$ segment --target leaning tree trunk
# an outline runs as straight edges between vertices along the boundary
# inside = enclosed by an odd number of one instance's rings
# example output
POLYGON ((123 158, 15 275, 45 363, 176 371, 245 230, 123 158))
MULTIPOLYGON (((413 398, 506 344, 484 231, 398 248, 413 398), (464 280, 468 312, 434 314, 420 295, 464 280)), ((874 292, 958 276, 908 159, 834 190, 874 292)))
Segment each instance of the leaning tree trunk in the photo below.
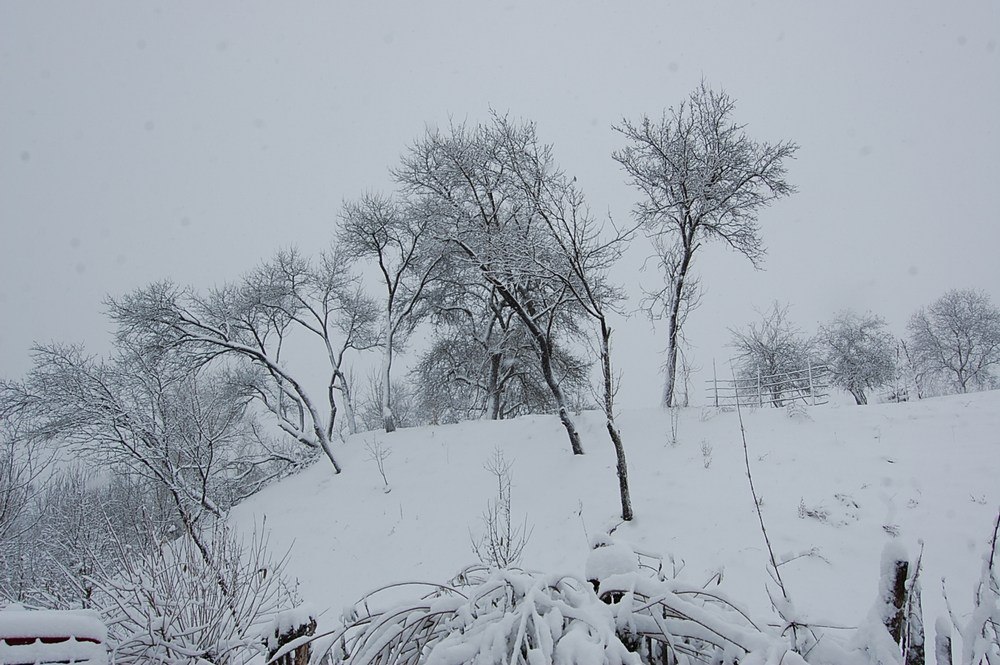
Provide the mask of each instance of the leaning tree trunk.
POLYGON ((342 397, 344 416, 347 422, 348 432, 352 435, 358 433, 358 428, 352 393, 346 377, 342 371, 338 369, 335 374, 335 382, 330 383, 340 391, 342 397))
POLYGON ((530 303, 523 304, 519 301, 503 286, 493 282, 498 292, 508 305, 512 307, 534 340, 540 357, 540 363, 543 376, 555 402, 560 420, 567 432, 573 453, 577 455, 584 454, 579 434, 569 414, 565 399, 558 382, 555 377, 552 365, 552 346, 551 341, 533 318, 533 309, 530 303))
POLYGON ((627 464, 623 442, 614 418, 614 406, 613 402, 614 394, 613 378, 610 355, 610 345, 611 329, 607 326, 606 322, 602 317, 601 322, 601 358, 604 389, 604 398, 603 402, 606 419, 606 426, 615 449, 617 462, 617 472, 623 520, 631 521, 633 517, 628 480, 628 473, 627 464))
POLYGON ((565 399, 558 382, 555 378, 551 362, 551 346, 548 341, 543 338, 538 340, 542 372, 555 402, 560 420, 567 432, 574 456, 584 454, 579 434, 566 406, 565 399))

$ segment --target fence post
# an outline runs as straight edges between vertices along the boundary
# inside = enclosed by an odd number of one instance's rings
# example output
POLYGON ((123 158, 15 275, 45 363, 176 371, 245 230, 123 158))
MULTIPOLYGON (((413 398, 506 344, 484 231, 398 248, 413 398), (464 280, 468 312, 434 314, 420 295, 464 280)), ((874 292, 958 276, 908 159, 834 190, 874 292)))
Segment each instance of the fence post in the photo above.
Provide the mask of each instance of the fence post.
POLYGON ((718 388, 718 384, 716 368, 716 362, 713 357, 713 377, 714 399, 715 407, 718 408, 719 406, 718 388))
POLYGON ((807 363, 808 378, 809 384, 809 392, 811 400, 812 406, 816 406, 816 402, 815 391, 813 381, 813 374, 812 369, 811 360, 808 360, 807 363))
POLYGON ((282 647, 299 638, 314 635, 317 625, 315 617, 312 611, 303 607, 279 613, 275 618, 272 627, 272 632, 268 642, 268 659, 273 661, 275 665, 307 665, 311 656, 311 644, 307 642, 296 647, 274 661, 274 656, 282 647))
POLYGON ((759 409, 763 407, 763 399, 761 381, 761 372, 759 367, 757 370, 757 385, 756 387, 759 405, 759 409))

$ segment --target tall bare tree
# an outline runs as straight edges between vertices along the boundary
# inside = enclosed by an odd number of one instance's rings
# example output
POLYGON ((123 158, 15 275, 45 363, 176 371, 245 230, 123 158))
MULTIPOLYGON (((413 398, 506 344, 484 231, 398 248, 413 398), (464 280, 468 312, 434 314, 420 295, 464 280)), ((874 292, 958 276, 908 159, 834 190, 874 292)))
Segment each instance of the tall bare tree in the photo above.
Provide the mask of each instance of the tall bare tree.
POLYGON ((75 454, 123 473, 140 477, 169 497, 175 518, 191 533, 205 513, 219 518, 232 502, 249 495, 290 461, 253 445, 253 431, 245 409, 251 397, 240 383, 223 374, 209 370, 176 353, 130 344, 119 338, 114 356, 104 360, 87 355, 79 346, 43 345, 34 348, 34 366, 23 383, 16 385, 16 395, 26 411, 33 414, 23 436, 36 440, 45 440, 71 447, 75 454))
POLYGON ((283 432, 309 449, 324 451, 338 474, 341 469, 332 449, 337 411, 336 393, 343 392, 345 405, 351 403, 343 361, 348 350, 370 348, 378 342, 372 327, 378 315, 374 304, 360 292, 344 258, 335 254, 325 253, 314 264, 293 250, 282 251, 238 282, 215 289, 203 296, 170 283, 157 283, 110 301, 111 313, 125 334, 141 336, 145 344, 180 348, 204 362, 228 359, 245 371, 241 374, 252 394, 272 415, 283 432), (324 400, 314 398, 303 379, 284 361, 287 339, 296 334, 319 340, 329 366, 324 400))
POLYGON ((660 256, 668 286, 657 295, 668 322, 666 374, 662 405, 674 406, 679 339, 686 314, 695 298, 691 270, 695 254, 707 241, 720 240, 759 267, 765 252, 757 220, 760 210, 795 190, 786 180, 786 160, 793 158, 798 146, 788 141, 772 144, 754 141, 732 118, 736 102, 724 91, 714 91, 703 82, 684 102, 664 112, 659 120, 643 116, 637 123, 626 119, 616 128, 628 143, 613 155, 627 173, 630 182, 642 195, 633 212, 644 226, 660 256))
MULTIPOLYGON (((431 345, 422 355, 413 372, 421 402, 433 421, 448 422, 482 417, 494 420, 532 413, 557 412, 556 406, 541 371, 534 343, 514 311, 498 295, 495 288, 483 283, 472 270, 458 271, 453 261, 446 279, 439 280, 429 295, 434 337, 431 345)), ((585 393, 589 385, 588 362, 563 344, 553 350, 552 364, 557 380, 567 393, 585 393)))
POLYGON ((950 380, 956 390, 963 393, 992 386, 996 380, 992 373, 994 367, 1000 366, 1000 309, 993 305, 988 295, 983 291, 966 289, 949 291, 925 309, 920 310, 909 320, 910 345, 916 364, 929 371, 942 374, 950 380))
POLYGON ((377 263, 382 283, 385 289, 382 315, 382 334, 383 356, 381 372, 383 425, 386 432, 394 431, 397 424, 392 412, 391 370, 394 352, 399 345, 404 344, 422 315, 424 294, 439 273, 444 260, 443 247, 432 232, 433 217, 420 207, 402 204, 386 196, 366 194, 359 200, 345 204, 339 236, 339 244, 347 256, 353 259, 371 259, 377 263))
MULTIPOLYGON (((609 281, 607 272, 621 257, 635 229, 620 231, 609 237, 605 236, 603 227, 591 216, 580 191, 570 182, 555 180, 542 187, 532 188, 533 196, 544 201, 539 201, 540 215, 557 250, 554 257, 537 257, 537 265, 553 279, 560 280, 582 310, 596 326, 602 385, 601 404, 605 417, 605 424, 616 453, 619 490, 623 520, 633 520, 626 455, 623 440, 615 418, 614 398, 617 391, 611 352, 612 329, 609 316, 617 311, 617 304, 625 298, 623 292, 609 281)), ((529 174, 521 174, 527 183, 536 180, 529 174)))
POLYGON ((53 451, 29 434, 32 423, 31 415, 25 408, 19 385, 4 380, 0 382, 0 547, 15 540, 33 527, 29 512, 30 504, 39 491, 39 480, 47 470, 53 458, 53 451))
POLYGON ((847 310, 838 313, 830 322, 819 329, 817 336, 821 351, 829 368, 834 383, 852 394, 858 405, 868 404, 867 392, 888 384, 896 377, 896 340, 887 330, 885 321, 881 317, 868 313, 863 315, 847 310))
POLYGON ((495 114, 491 122, 470 128, 463 125, 451 126, 448 131, 430 130, 408 150, 394 174, 407 193, 426 207, 437 221, 435 234, 454 249, 457 260, 472 268, 515 314, 536 346, 540 367, 575 455, 583 453, 583 448, 552 362, 559 340, 578 332, 582 312, 570 289, 538 265, 541 259, 549 266, 557 265, 559 253, 543 220, 549 200, 534 193, 566 179, 554 164, 550 147, 539 143, 532 123, 517 124, 495 114))

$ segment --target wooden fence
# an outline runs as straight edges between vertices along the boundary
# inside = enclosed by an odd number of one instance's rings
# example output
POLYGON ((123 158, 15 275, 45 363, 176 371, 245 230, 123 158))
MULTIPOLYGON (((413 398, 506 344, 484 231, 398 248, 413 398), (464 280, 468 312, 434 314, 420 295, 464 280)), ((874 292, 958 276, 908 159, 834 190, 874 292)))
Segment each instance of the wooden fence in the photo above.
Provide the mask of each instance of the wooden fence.
POLYGON ((707 388, 710 403, 717 407, 759 407, 768 406, 781 407, 796 402, 812 406, 825 404, 829 401, 830 387, 830 375, 828 366, 808 364, 805 368, 774 374, 727 379, 718 378, 713 361, 713 377, 707 388))

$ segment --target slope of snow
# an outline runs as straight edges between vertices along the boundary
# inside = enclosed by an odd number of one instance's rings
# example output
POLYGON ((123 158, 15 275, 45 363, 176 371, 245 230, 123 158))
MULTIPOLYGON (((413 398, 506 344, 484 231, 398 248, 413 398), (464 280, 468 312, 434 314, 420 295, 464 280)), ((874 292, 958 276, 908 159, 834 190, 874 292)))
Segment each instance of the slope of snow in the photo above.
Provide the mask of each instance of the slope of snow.
MULTIPOLYGON (((723 589, 759 614, 770 613, 765 583, 768 557, 748 486, 737 414, 713 409, 681 410, 677 446, 669 445, 669 416, 661 410, 624 411, 619 420, 627 448, 636 520, 620 524, 613 449, 597 413, 586 413, 577 418, 587 455, 573 457, 558 419, 545 416, 358 435, 340 446, 346 472, 337 477, 324 461, 263 491, 232 510, 231 521, 247 531, 264 519, 275 551, 290 549, 287 569, 301 582, 300 594, 320 611, 320 626, 333 624, 344 609, 368 590, 399 580, 444 581, 475 559, 470 542, 482 533, 482 512, 496 493, 495 477, 483 467, 499 445, 512 463, 512 512, 517 523, 526 517, 531 533, 522 566, 583 575, 590 541, 611 529, 638 552, 663 556, 665 569, 698 584, 721 572, 723 589), (391 491, 387 493, 364 444, 375 439, 392 451, 385 464, 391 491)), ((876 599, 881 551, 894 539, 915 557, 923 541, 924 621, 930 627, 944 611, 940 580, 945 577, 951 602, 958 615, 971 611, 971 598, 1000 498, 1000 391, 900 404, 818 407, 796 416, 781 408, 744 412, 751 466, 770 539, 779 560, 795 558, 780 569, 800 617, 821 623, 857 626, 876 599)))

